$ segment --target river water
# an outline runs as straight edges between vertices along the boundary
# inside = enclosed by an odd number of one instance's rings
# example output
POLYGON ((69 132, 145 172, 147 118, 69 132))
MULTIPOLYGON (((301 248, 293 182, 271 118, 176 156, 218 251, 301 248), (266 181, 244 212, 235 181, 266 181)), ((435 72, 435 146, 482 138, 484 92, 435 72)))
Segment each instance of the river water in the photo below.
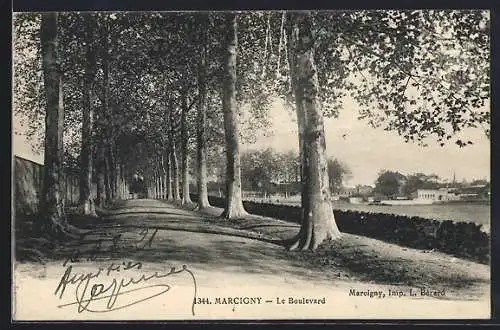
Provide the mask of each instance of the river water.
MULTIPOLYGON (((484 204, 463 203, 445 204, 421 205, 381 205, 353 204, 342 201, 332 201, 334 209, 359 211, 363 212, 384 213, 408 216, 416 216, 424 218, 439 220, 450 220, 468 222, 473 222, 489 226, 491 218, 490 205, 484 204)), ((286 201, 283 199, 262 199, 257 202, 277 204, 282 204, 300 206, 300 201, 286 201)))
POLYGON ((480 204, 444 204, 422 205, 392 205, 394 206, 379 205, 353 204, 340 202, 333 202, 334 209, 353 210, 368 212, 387 213, 409 216, 415 216, 432 219, 441 220, 450 220, 470 222, 474 222, 486 225, 490 223, 490 205, 480 204))

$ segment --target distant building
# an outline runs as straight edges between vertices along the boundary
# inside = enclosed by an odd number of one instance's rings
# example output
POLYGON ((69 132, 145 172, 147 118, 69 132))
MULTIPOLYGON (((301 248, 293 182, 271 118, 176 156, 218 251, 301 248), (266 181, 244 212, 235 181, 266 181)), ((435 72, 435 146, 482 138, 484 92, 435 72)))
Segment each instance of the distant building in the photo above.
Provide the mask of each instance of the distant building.
POLYGON ((357 187, 356 185, 357 194, 364 196, 372 196, 374 191, 374 187, 373 187, 369 185, 358 185, 357 187))
POLYGON ((369 196, 373 195, 374 188, 372 186, 366 185, 358 185, 355 187, 345 187, 340 190, 339 195, 341 197, 362 196, 369 196))
POLYGON ((368 197, 373 196, 374 187, 367 185, 358 185, 355 187, 345 187, 341 188, 337 196, 332 196, 332 199, 337 200, 344 200, 354 204, 362 203, 368 199, 368 197))
POLYGON ((461 200, 474 200, 489 199, 491 195, 489 185, 485 184, 481 185, 473 185, 459 188, 459 193, 461 200))
POLYGON ((429 200, 438 202, 441 201, 453 201, 460 200, 460 194, 456 190, 452 189, 444 188, 438 189, 417 189, 417 199, 422 200, 429 200))
POLYGON ((341 197, 349 197, 357 194, 357 190, 356 188, 348 187, 343 187, 339 192, 338 196, 339 195, 341 197))

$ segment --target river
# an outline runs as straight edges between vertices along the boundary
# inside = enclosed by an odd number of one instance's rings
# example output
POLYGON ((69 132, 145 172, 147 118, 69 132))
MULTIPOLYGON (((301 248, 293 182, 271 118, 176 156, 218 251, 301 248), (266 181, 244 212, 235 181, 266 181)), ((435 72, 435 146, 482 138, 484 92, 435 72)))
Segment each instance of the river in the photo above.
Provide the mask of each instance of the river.
MULTIPOLYGON (((359 211, 366 212, 394 214, 408 216, 416 216, 424 218, 439 220, 450 220, 466 222, 473 222, 489 226, 491 218, 490 205, 485 204, 463 203, 443 204, 421 205, 392 205, 394 206, 382 205, 354 204, 342 201, 332 201, 334 209, 359 211)), ((282 199, 276 199, 268 200, 262 199, 258 202, 268 203, 292 205, 296 206, 300 205, 300 202, 294 201, 285 201, 282 199)))

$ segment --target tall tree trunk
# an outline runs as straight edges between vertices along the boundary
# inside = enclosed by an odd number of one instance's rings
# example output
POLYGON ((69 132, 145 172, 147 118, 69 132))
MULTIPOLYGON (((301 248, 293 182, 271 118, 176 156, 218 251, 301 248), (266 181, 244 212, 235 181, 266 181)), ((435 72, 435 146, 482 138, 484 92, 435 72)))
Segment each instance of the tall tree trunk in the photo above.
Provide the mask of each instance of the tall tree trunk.
POLYGON ((126 185, 126 172, 125 165, 123 164, 121 164, 121 169, 120 171, 121 175, 120 179, 121 185, 121 193, 122 199, 128 199, 128 195, 126 185))
POLYGON ((120 187, 121 167, 120 163, 121 161, 118 155, 119 155, 119 151, 117 145, 114 151, 114 164, 115 162, 114 171, 114 181, 115 197, 116 199, 120 199, 120 187))
POLYGON ((34 229, 40 234, 56 236, 66 232, 67 224, 64 212, 64 200, 62 188, 63 175, 62 171, 63 159, 63 132, 64 114, 62 80, 58 55, 58 13, 42 13, 40 38, 42 49, 42 64, 46 102, 44 163, 43 170, 43 183, 39 204, 40 215, 34 229))
POLYGON ((182 165, 182 204, 192 203, 190 198, 189 183, 189 158, 188 141, 189 137, 187 123, 187 116, 188 110, 187 99, 187 95, 183 95, 182 103, 181 124, 181 133, 182 165))
POLYGON ((160 169, 158 175, 160 183, 159 189, 160 197, 161 199, 165 199, 167 198, 166 185, 166 179, 165 181, 166 174, 165 169, 164 160, 162 155, 157 155, 158 159, 159 169, 160 169))
POLYGON ((172 146, 171 152, 173 181, 173 195, 174 201, 181 201, 180 192, 180 191, 179 168, 175 141, 173 141, 172 146))
POLYGON ((161 162, 158 162, 158 173, 157 177, 158 183, 158 199, 162 199, 163 197, 163 168, 161 162))
POLYGON ((147 177, 145 178, 146 180, 146 188, 147 198, 150 199, 152 198, 152 179, 151 174, 148 173, 147 177))
POLYGON ((121 171, 120 160, 118 159, 116 160, 115 173, 114 179, 115 185, 115 195, 116 199, 120 199, 122 198, 121 191, 121 171))
POLYGON ((98 157, 97 166, 98 167, 96 172, 97 174, 97 202, 100 207, 103 207, 105 199, 105 171, 104 156, 105 152, 104 147, 102 143, 100 143, 98 147, 97 154, 98 157))
POLYGON ((239 111, 236 99, 236 69, 237 47, 237 17, 235 13, 226 13, 226 28, 225 53, 223 92, 223 106, 225 133, 227 162, 226 181, 226 207, 221 217, 229 219, 243 216, 247 214, 243 206, 242 198, 241 183, 240 150, 240 143, 238 115, 239 111))
POLYGON ((95 75, 96 61, 96 55, 94 42, 95 26, 94 17, 90 14, 86 14, 87 23, 86 28, 86 41, 87 45, 86 54, 86 70, 84 78, 83 99, 83 105, 82 138, 80 160, 81 158, 80 173, 80 180, 79 189, 80 187, 79 201, 80 213, 87 215, 96 215, 91 194, 93 166, 93 156, 92 158, 93 140, 92 134, 93 132, 94 110, 92 104, 92 92, 95 75))
POLYGON ((169 200, 169 196, 172 195, 172 187, 170 184, 170 177, 169 171, 171 170, 167 167, 165 166, 170 166, 170 164, 166 163, 168 164, 164 165, 163 178, 163 182, 165 183, 163 188, 164 190, 165 199, 168 200, 169 200))
POLYGON ((206 133, 206 115, 207 111, 206 106, 207 106, 206 99, 207 94, 206 77, 207 65, 206 61, 207 53, 207 37, 208 25, 207 23, 205 30, 198 75, 198 89, 199 97, 197 109, 197 177, 198 207, 200 209, 210 207, 208 198, 207 169, 207 156, 206 133))
POLYGON ((110 136, 109 143, 108 153, 109 161, 109 180, 111 195, 111 200, 115 200, 116 198, 116 161, 114 152, 113 143, 111 138, 110 136))
POLYGON ((104 27, 102 43, 102 52, 103 82, 104 86, 103 95, 103 127, 105 127, 103 132, 105 144, 104 162, 105 166, 105 181, 106 203, 110 203, 113 198, 113 188, 114 162, 112 150, 112 133, 110 128, 112 124, 111 120, 110 97, 110 92, 109 73, 110 69, 109 46, 109 26, 105 22, 104 27))
POLYGON ((117 183, 118 199, 122 200, 125 196, 123 188, 123 182, 122 169, 121 165, 120 165, 117 171, 119 173, 117 177, 117 183))
POLYGON ((166 198, 166 192, 165 169, 163 163, 162 165, 160 174, 161 188, 161 198, 165 200, 166 198))
POLYGON ((308 205, 305 184, 306 180, 305 165, 306 164, 304 139, 305 125, 305 120, 302 99, 302 91, 298 87, 297 76, 298 78, 297 56, 296 49, 299 36, 299 30, 298 25, 291 22, 293 24, 288 24, 288 31, 287 35, 289 39, 287 44, 290 48, 288 53, 290 54, 289 59, 290 79, 293 96, 295 103, 297 118, 298 131, 299 151, 298 165, 296 169, 296 182, 300 182, 301 202, 302 210, 302 219, 304 219, 305 206, 308 205))
POLYGON ((160 174, 159 166, 159 162, 155 159, 154 178, 155 186, 154 184, 155 190, 155 199, 159 199, 160 191, 160 184, 159 180, 160 174))
POLYGON ((175 201, 180 201, 180 195, 179 174, 179 170, 177 154, 176 145, 175 128, 174 113, 172 108, 170 111, 170 118, 169 122, 170 126, 169 139, 170 144, 169 149, 170 156, 169 159, 171 163, 172 169, 172 177, 173 181, 172 184, 173 194, 172 199, 175 201))
POLYGON ((290 37, 291 57, 293 57, 291 74, 296 77, 292 80, 296 102, 299 134, 301 161, 303 221, 300 231, 290 249, 313 250, 326 239, 335 239, 341 236, 336 224, 331 203, 327 165, 325 136, 322 111, 317 96, 319 92, 317 73, 314 58, 315 51, 312 16, 308 13, 293 14, 293 28, 290 37))
POLYGON ((105 152, 104 157, 104 180, 105 200, 105 205, 107 205, 111 202, 112 198, 111 179, 111 171, 110 166, 109 157, 106 156, 106 147, 104 147, 105 152))
POLYGON ((153 171, 153 189, 154 189, 153 193, 153 197, 154 199, 158 199, 159 191, 159 184, 158 182, 159 178, 159 174, 158 165, 156 161, 155 160, 153 171))
POLYGON ((161 165, 162 164, 158 163, 157 176, 157 199, 161 199, 162 197, 162 174, 161 165))
POLYGON ((167 200, 171 201, 174 199, 172 187, 172 173, 171 164, 170 151, 168 150, 165 155, 166 159, 166 174, 165 176, 167 188, 167 200))

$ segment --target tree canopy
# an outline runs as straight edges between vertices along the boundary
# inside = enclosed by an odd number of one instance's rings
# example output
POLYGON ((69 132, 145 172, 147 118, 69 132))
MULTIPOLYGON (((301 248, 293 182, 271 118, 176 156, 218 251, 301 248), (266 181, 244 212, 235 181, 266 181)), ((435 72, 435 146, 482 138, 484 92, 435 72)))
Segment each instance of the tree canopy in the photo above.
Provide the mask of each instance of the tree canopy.
MULTIPOLYGON (((197 176, 200 196, 206 191, 207 171, 225 178, 227 187, 228 208, 224 214, 229 218, 245 214, 241 199, 241 173, 248 177, 251 187, 300 178, 305 219, 297 246, 304 249, 315 248, 323 239, 338 237, 330 203, 330 190, 336 191, 350 171, 337 160, 327 160, 323 117, 336 117, 348 95, 355 100, 360 119, 375 127, 396 132, 407 142, 415 142, 421 145, 454 143, 462 147, 475 143, 461 138, 460 132, 470 128, 481 128, 488 137, 490 133, 489 97, 490 19, 487 10, 338 10, 295 12, 272 11, 214 12, 144 12, 61 13, 48 15, 55 24, 50 31, 57 44, 54 53, 42 53, 43 26, 40 13, 15 13, 13 22, 14 76, 14 113, 23 121, 25 132, 36 147, 43 146, 43 138, 62 139, 63 144, 44 145, 54 166, 51 171, 56 181, 60 163, 81 171, 81 185, 98 184, 97 192, 108 200, 119 198, 124 182, 135 173, 143 173, 150 194, 175 200, 189 193, 189 184, 180 189, 180 182, 188 183, 190 172, 197 176), (269 129, 269 109, 275 97, 282 98, 297 114, 299 155, 264 152, 253 156, 240 156, 240 141, 254 141, 258 135, 269 129), (225 168, 215 168, 223 152, 226 156, 225 168), (61 125, 51 116, 65 113, 61 125), (57 70, 46 65, 56 61, 57 70), (44 85, 50 75, 52 86, 44 85)), ((383 171, 377 180, 376 191, 389 196, 399 194, 403 177, 399 172, 383 171)), ((431 183, 429 178, 417 174, 406 179, 406 194, 431 183)), ((205 195, 198 204, 209 204, 205 195)))

